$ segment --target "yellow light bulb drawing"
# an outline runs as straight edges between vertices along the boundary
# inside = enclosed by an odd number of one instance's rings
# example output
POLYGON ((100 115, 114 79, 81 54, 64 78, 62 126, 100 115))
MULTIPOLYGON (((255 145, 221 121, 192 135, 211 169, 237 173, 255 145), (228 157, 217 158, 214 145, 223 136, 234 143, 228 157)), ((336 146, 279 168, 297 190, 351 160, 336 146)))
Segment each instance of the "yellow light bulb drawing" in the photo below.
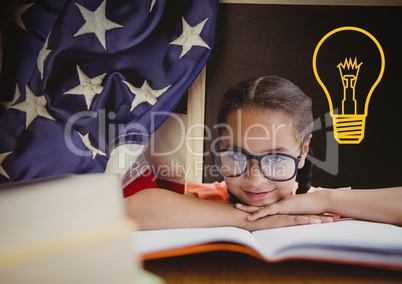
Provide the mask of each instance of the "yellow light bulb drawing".
MULTIPOLYGON (((377 39, 371 34, 365 30, 357 27, 349 26, 345 26, 333 30, 328 33, 320 40, 315 49, 313 56, 313 71, 316 79, 324 91, 328 101, 331 116, 333 121, 334 137, 339 144, 358 144, 364 139, 366 119, 370 100, 373 93, 378 84, 381 80, 385 69, 385 58, 383 50, 377 39), (363 61, 359 61, 359 54, 342 54, 343 50, 342 47, 348 45, 353 46, 354 42, 349 39, 351 39, 350 32, 356 32, 369 38, 371 43, 375 44, 376 50, 379 55, 379 67, 375 76, 376 77, 374 81, 366 94, 357 94, 361 70, 366 67, 363 61), (328 42, 333 43, 330 37, 338 36, 344 32, 348 32, 349 40, 339 46, 331 47, 338 49, 334 52, 331 52, 330 56, 334 56, 335 60, 338 60, 334 66, 326 66, 326 68, 334 68, 338 69, 338 76, 333 76, 330 81, 331 85, 340 84, 344 93, 330 93, 320 76, 318 70, 317 58, 324 42, 328 42), (341 101, 341 110, 335 113, 333 101, 341 101), (358 106, 364 104, 359 113, 358 106), (339 56, 335 57, 336 52, 339 52, 339 56), (362 101, 365 96, 365 102, 362 101), (357 95, 360 95, 358 100, 357 95)), ((370 72, 375 72, 371 69, 370 72)))

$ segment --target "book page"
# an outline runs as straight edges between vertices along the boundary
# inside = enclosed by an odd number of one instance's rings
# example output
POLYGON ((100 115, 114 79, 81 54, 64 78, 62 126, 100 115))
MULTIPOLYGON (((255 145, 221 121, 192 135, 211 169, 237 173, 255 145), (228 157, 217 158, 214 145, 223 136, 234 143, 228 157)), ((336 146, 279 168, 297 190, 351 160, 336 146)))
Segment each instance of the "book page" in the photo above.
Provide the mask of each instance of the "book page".
POLYGON ((289 258, 320 258, 370 262, 383 262, 396 263, 402 265, 402 228, 397 226, 386 224, 354 220, 342 220, 338 222, 312 225, 299 226, 257 231, 253 232, 253 234, 263 248, 259 251, 268 259, 273 260, 277 260, 289 258))
POLYGON ((179 249, 200 245, 214 243, 218 244, 231 243, 242 245, 255 251, 268 261, 279 261, 287 259, 303 259, 359 263, 364 264, 379 264, 383 266, 395 266, 402 267, 402 228, 386 224, 354 220, 343 220, 338 222, 312 225, 306 225, 256 231, 251 233, 245 230, 233 227, 197 228, 142 231, 132 233, 132 247, 141 255, 165 252, 170 250, 179 249))
POLYGON ((231 242, 247 246, 257 251, 261 248, 251 233, 245 230, 233 227, 217 227, 215 228, 194 228, 174 229, 160 230, 140 231, 132 233, 132 239, 133 249, 140 254, 145 254, 173 249, 182 248, 196 245, 217 242, 231 242))

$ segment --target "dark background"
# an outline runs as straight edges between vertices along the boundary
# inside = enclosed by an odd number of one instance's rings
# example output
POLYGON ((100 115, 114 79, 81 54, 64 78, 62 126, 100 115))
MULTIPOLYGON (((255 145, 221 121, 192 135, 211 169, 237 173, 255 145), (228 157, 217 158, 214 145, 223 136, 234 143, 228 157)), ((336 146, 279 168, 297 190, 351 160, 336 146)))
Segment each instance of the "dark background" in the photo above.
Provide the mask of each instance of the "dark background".
MULTIPOLYGON (((313 99, 313 111, 314 119, 322 123, 322 129, 314 131, 311 146, 314 151, 314 157, 322 161, 326 161, 326 144, 337 145, 338 150, 331 153, 339 162, 338 174, 329 173, 317 167, 314 170, 313 185, 327 187, 351 186, 355 188, 368 188, 398 186, 402 185, 402 166, 401 110, 402 94, 401 86, 402 78, 402 7, 391 7, 276 5, 220 4, 217 33, 213 50, 207 66, 206 111, 206 125, 210 130, 216 122, 217 105, 220 98, 227 89, 241 80, 251 77, 265 75, 277 75, 291 80, 313 99), (312 60, 314 49, 323 36, 334 29, 343 26, 355 26, 370 32, 380 43, 384 51, 386 60, 384 76, 372 95, 366 122, 365 136, 362 142, 356 145, 338 145, 333 136, 332 126, 325 122, 325 116, 329 111, 328 103, 324 92, 314 77, 312 66, 312 60)), ((211 182, 218 179, 208 174, 211 163, 210 152, 210 141, 205 140, 205 167, 204 182, 211 182)), ((365 49, 352 41, 351 45, 359 49, 358 62, 361 54, 365 54, 362 72, 372 58, 372 47, 365 49)), ((365 76, 361 73, 357 84, 365 84, 370 75, 365 76)))

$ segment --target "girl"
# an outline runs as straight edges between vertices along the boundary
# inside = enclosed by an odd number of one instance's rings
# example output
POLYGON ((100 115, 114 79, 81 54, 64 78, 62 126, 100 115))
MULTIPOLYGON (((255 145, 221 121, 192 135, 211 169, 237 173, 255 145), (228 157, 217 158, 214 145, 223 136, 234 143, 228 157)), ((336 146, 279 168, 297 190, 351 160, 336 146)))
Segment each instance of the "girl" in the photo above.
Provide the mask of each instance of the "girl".
POLYGON ((233 226, 251 230, 306 224, 311 224, 334 221, 332 217, 321 215, 291 214, 281 214, 269 215, 253 220, 246 219, 250 212, 261 206, 273 203, 295 192, 298 187, 298 191, 306 192, 310 188, 309 173, 309 164, 306 160, 310 142, 312 117, 311 110, 311 99, 292 83, 284 79, 272 76, 250 79, 240 83, 227 91, 222 99, 218 120, 220 139, 214 150, 215 164, 224 177, 226 183, 217 184, 223 196, 231 196, 232 202, 218 202, 191 197, 195 195, 202 197, 203 185, 199 191, 192 186, 191 195, 182 195, 162 189, 146 189, 126 198, 126 202, 128 214, 135 219, 143 230, 169 228, 192 227, 233 226), (244 211, 236 209, 233 202, 240 202, 255 207, 246 207, 244 211), (298 169, 305 173, 299 178, 298 186, 295 179, 298 169))
POLYGON ((328 212, 347 217, 402 225, 402 187, 370 190, 352 190, 348 188, 333 190, 326 190, 310 188, 311 167, 306 159, 311 137, 312 116, 310 99, 299 89, 287 80, 271 76, 267 77, 246 80, 230 90, 223 99, 217 122, 224 126, 220 130, 221 141, 219 150, 214 152, 214 162, 224 176, 231 200, 237 202, 236 207, 246 212, 252 213, 247 219, 251 222, 263 217, 278 214, 324 214, 328 212), (297 193, 314 192, 307 195, 294 195, 296 186, 295 178, 297 168, 299 168, 299 180, 297 193), (231 140, 232 136, 241 139, 236 141, 231 140), (268 138, 262 142, 259 138, 264 137, 268 138))

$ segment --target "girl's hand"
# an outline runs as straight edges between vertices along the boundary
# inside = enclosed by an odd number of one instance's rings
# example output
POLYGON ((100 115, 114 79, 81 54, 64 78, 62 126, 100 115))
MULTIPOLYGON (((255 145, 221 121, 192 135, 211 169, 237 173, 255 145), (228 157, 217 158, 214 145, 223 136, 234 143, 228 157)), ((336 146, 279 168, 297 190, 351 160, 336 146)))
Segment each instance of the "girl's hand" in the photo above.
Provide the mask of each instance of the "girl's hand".
POLYGON ((264 206, 257 206, 247 205, 239 203, 236 203, 235 206, 238 209, 248 213, 254 213, 266 207, 264 206))
POLYGON ((263 217, 256 220, 247 222, 244 228, 249 231, 253 231, 258 230, 284 227, 313 224, 328 223, 336 221, 336 219, 332 217, 328 216, 308 215, 283 215, 277 214, 279 215, 275 215, 263 217))
POLYGON ((270 215, 285 214, 285 215, 294 214, 298 215, 301 214, 315 215, 319 216, 325 221, 328 216, 321 215, 325 213, 325 202, 329 197, 330 191, 324 190, 326 191, 319 191, 307 194, 290 196, 284 198, 274 203, 259 207, 240 204, 236 204, 236 208, 245 212, 252 213, 246 218, 250 221, 254 221, 260 218, 265 217, 270 215))

